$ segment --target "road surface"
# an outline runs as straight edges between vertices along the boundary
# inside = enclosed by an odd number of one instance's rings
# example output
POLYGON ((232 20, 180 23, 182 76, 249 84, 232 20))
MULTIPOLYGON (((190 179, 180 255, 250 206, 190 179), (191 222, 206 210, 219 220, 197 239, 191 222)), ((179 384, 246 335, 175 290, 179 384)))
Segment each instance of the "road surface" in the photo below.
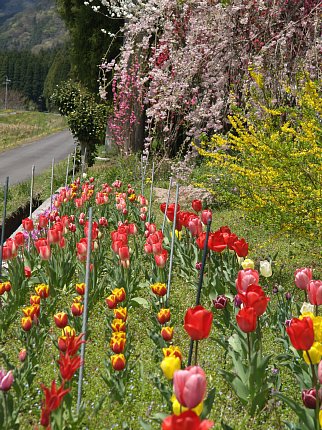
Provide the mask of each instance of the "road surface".
POLYGON ((64 131, 56 133, 19 147, 0 153, 0 184, 5 184, 6 178, 9 175, 9 186, 27 180, 31 178, 32 165, 35 165, 35 175, 39 174, 45 170, 51 167, 52 159, 55 158, 55 163, 64 159, 67 158, 68 154, 73 152, 75 146, 73 138, 69 130, 64 130, 64 131))

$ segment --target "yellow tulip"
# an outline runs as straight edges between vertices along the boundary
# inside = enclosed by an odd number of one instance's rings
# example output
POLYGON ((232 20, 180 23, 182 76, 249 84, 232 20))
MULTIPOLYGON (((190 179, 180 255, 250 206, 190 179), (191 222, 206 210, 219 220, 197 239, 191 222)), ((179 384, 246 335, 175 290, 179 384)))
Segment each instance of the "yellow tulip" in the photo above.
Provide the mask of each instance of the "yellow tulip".
POLYGON ((174 373, 175 371, 180 370, 181 366, 181 361, 178 357, 174 356, 166 356, 162 361, 160 365, 161 368, 165 377, 170 380, 173 379, 174 373))
POLYGON ((255 265, 253 260, 246 258, 241 264, 241 265, 244 270, 248 269, 252 269, 254 270, 255 265))
POLYGON ((306 363, 309 364, 318 364, 320 361, 322 357, 322 344, 318 342, 314 342, 312 346, 308 352, 304 351, 303 353, 303 357, 306 363), (309 358, 310 356, 310 360, 309 358))

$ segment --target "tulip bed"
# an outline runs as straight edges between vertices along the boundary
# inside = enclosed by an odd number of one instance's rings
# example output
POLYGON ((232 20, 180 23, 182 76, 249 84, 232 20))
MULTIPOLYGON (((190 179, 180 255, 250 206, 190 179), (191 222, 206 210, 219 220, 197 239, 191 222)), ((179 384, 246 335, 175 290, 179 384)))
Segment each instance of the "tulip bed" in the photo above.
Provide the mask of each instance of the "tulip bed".
MULTIPOLYGON (((256 248, 247 242, 256 236, 256 229, 247 229, 245 221, 234 213, 213 213, 198 200, 179 205, 176 213, 174 202, 153 205, 150 222, 147 196, 140 195, 135 186, 116 180, 111 184, 93 178, 78 179, 55 195, 54 207, 34 219, 23 219, 24 231, 7 240, 2 250, 6 265, 0 284, 1 313, 0 427, 6 429, 47 427, 53 429, 187 429, 320 429, 320 398, 316 395, 322 382, 322 319, 319 315, 319 306, 322 302, 322 282, 317 279, 322 275, 307 255, 302 268, 297 256, 292 264, 299 267, 294 276, 284 272, 282 262, 285 257, 285 243, 279 256, 274 255, 279 243, 272 243, 269 257, 262 231, 256 248), (88 322, 86 334, 82 332, 86 286, 86 262, 90 247, 88 293, 88 322), (82 364, 85 368, 80 399, 78 395, 79 370, 82 364), (90 207, 93 211, 92 226, 88 221, 90 207), (84 347, 86 352, 83 363, 79 352, 84 347), (174 244, 172 265, 170 261, 172 239, 174 244), (163 233, 161 227, 164 215, 167 221, 163 233)), ((300 249, 304 243, 296 243, 293 250, 300 249)))

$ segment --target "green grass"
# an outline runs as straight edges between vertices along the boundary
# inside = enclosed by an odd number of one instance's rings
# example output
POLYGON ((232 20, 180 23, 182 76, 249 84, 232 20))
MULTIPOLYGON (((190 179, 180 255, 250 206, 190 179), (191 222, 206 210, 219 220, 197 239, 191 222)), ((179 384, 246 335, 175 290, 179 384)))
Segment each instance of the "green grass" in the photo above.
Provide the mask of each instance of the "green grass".
POLYGON ((10 111, 0 111, 0 152, 2 152, 28 142, 32 140, 58 131, 66 128, 66 122, 64 118, 57 114, 39 112, 21 111, 10 111))

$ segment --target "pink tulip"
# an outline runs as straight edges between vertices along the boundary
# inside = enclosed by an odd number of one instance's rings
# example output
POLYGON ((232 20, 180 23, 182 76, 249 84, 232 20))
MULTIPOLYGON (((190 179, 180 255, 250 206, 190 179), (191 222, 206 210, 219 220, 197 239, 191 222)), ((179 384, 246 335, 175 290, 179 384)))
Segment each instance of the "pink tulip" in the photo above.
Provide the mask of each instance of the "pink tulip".
POLYGON ((39 249, 39 254, 41 259, 44 260, 49 260, 51 256, 51 250, 49 245, 44 245, 46 246, 40 246, 39 249))
POLYGON ((321 360, 318 366, 318 378, 321 385, 322 383, 322 360, 321 360))
POLYGON ((309 284, 312 279, 312 270, 309 268, 299 268, 294 272, 295 279, 294 281, 297 287, 303 290, 306 290, 309 284))
POLYGON ((179 370, 174 373, 173 386, 175 395, 179 403, 183 406, 187 407, 191 409, 195 407, 202 402, 205 396, 206 392, 206 376, 204 372, 201 367, 197 366, 191 366, 183 370, 179 370))
POLYGON ((158 267, 163 268, 165 267, 168 255, 168 252, 164 249, 163 249, 161 254, 154 255, 155 262, 158 267))
POLYGON ((321 305, 322 303, 322 281, 320 280, 312 280, 308 285, 307 290, 310 303, 314 305, 321 305))
POLYGON ((208 209, 206 209, 201 212, 201 220, 204 225, 207 225, 209 218, 211 221, 212 217, 212 211, 208 209))
POLYGON ((3 391, 8 391, 11 387, 14 381, 14 379, 12 371, 6 372, 5 370, 1 369, 0 372, 0 390, 3 391))

